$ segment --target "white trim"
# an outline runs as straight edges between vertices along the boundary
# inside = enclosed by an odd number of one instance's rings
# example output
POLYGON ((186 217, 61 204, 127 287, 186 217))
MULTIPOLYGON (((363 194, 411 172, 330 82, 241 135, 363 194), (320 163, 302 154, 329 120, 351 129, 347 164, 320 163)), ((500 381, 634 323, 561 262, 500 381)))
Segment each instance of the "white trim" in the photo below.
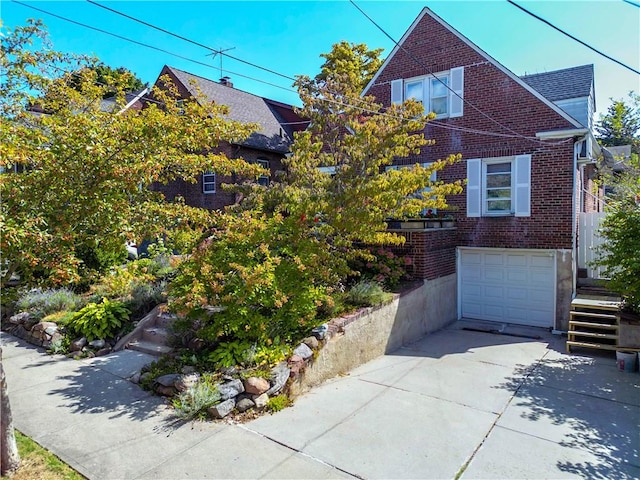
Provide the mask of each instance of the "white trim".
POLYGON ((202 175, 202 190, 203 194, 215 194, 216 192, 216 176, 215 172, 204 172, 202 175), (205 181, 205 177, 207 177, 208 176, 213 176, 213 181, 205 181), (206 190, 205 186, 207 185, 213 185, 213 190, 206 190))
POLYGON ((566 138, 585 135, 589 133, 589 129, 585 128, 581 128, 577 129, 568 129, 548 131, 536 132, 535 137, 542 139, 557 139, 566 138))
POLYGON ((431 10, 425 6, 421 12, 395 46, 380 68, 366 86, 361 95, 365 95, 372 85, 374 85, 379 75, 386 68, 388 64, 425 15, 428 15, 448 30, 471 48, 490 62, 497 68, 517 83, 566 120, 577 128, 583 127, 580 123, 530 86, 520 78, 485 52, 438 16, 431 10))

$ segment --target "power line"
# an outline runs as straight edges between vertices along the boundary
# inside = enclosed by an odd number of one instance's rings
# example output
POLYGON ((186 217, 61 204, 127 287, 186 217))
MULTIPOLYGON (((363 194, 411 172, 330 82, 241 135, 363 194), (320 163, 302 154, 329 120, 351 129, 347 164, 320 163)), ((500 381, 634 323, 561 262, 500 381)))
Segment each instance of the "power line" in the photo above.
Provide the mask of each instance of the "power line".
MULTIPOLYGON (((640 71, 606 54, 558 27, 545 19, 521 6, 511 0, 506 1, 529 15, 546 24, 552 28, 602 56, 635 73, 640 75, 640 71)), ((628 2, 628 3, 635 4, 628 2)))
POLYGON ((623 0, 623 2, 627 3, 638 8, 640 8, 640 4, 632 2, 632 1, 627 0, 623 0))
POLYGON ((222 50, 217 50, 198 42, 183 36, 177 34, 142 20, 136 17, 129 15, 96 2, 92 0, 86 0, 88 3, 107 10, 111 12, 129 19, 159 31, 208 50, 214 53, 218 53, 223 54, 229 58, 253 67, 295 82, 295 78, 256 64, 222 52, 222 50))
POLYGON ((426 71, 428 75, 429 75, 441 83, 444 87, 461 100, 464 104, 469 106, 486 118, 495 124, 521 138, 528 139, 532 139, 502 124, 467 100, 463 98, 460 94, 455 91, 445 82, 431 71, 428 67, 396 40, 382 27, 360 7, 356 4, 354 0, 350 0, 350 3, 359 11, 375 26, 400 49, 405 53, 417 64, 426 71))
MULTIPOLYGON (((214 66, 138 41, 64 17, 21 2, 17 0, 12 1, 25 7, 33 9, 68 22, 136 44, 149 48, 210 68, 218 70, 214 66)), ((481 135, 514 138, 523 138, 538 143, 546 145, 552 145, 564 143, 566 141, 561 141, 554 143, 543 141, 535 137, 528 137, 512 131, 516 135, 503 134, 495 132, 471 129, 442 124, 432 119, 428 124, 445 129, 463 131, 481 135)), ((400 116, 396 116, 355 105, 349 104, 335 100, 324 98, 323 101, 345 107, 355 108, 363 112, 380 115, 402 121, 411 120, 400 116)), ((224 69, 226 72, 291 92, 297 93, 295 90, 231 71, 224 69)), ((142 99, 159 103, 149 97, 143 96, 142 99)), ((309 123, 307 122, 289 122, 292 124, 309 123)))
MULTIPOLYGON (((135 44, 161 52, 199 65, 218 70, 218 68, 206 63, 151 45, 105 30, 86 24, 65 17, 39 8, 16 0, 12 0, 12 2, 20 5, 40 12, 62 20, 88 29, 92 30, 135 44)), ((279 85, 239 73, 224 69, 225 72, 244 78, 255 81, 287 91, 297 93, 295 90, 279 85)))

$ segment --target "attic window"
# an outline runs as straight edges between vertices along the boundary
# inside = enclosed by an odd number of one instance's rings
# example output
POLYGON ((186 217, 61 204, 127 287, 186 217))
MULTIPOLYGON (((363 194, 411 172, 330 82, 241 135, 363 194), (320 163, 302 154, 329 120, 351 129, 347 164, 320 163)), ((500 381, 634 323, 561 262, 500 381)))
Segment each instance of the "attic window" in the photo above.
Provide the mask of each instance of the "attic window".
POLYGON ((437 118, 458 117, 463 116, 464 67, 457 67, 448 71, 405 79, 399 79, 391 82, 391 102, 397 104, 409 99, 413 99, 423 104, 425 113, 434 112, 437 118))
MULTIPOLYGON (((263 168, 267 170, 270 170, 269 160, 264 158, 258 158, 256 162, 257 163, 263 168)), ((263 186, 268 186, 270 182, 270 179, 269 175, 263 175, 258 178, 258 184, 259 184, 263 186)))

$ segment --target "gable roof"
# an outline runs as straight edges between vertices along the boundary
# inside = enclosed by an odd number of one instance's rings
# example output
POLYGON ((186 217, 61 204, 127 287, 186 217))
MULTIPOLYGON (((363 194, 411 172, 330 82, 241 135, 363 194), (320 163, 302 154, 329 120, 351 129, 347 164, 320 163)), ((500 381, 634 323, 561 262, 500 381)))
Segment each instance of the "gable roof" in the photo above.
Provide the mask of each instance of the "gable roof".
POLYGON ((582 128, 582 125, 563 110, 500 63, 446 22, 427 7, 424 7, 421 12, 413 22, 409 28, 395 46, 387 57, 382 65, 370 81, 363 91, 363 95, 375 84, 379 75, 387 66, 396 53, 401 49, 403 44, 423 18, 428 15, 457 37, 464 43, 486 59, 497 68, 536 97, 543 103, 577 128, 582 128))
POLYGON ((273 151, 280 153, 287 153, 293 140, 293 130, 292 125, 285 125, 291 121, 285 120, 283 113, 288 113, 287 117, 303 120, 295 114, 292 106, 270 100, 175 68, 165 66, 162 73, 169 72, 184 86, 189 93, 195 97, 197 92, 196 88, 211 101, 229 107, 228 119, 244 123, 257 123, 261 128, 240 143, 241 145, 262 150, 273 151))
POLYGON ((554 102, 567 99, 586 97, 590 96, 594 80, 594 66, 590 64, 553 71, 522 76, 521 79, 548 99, 554 102))

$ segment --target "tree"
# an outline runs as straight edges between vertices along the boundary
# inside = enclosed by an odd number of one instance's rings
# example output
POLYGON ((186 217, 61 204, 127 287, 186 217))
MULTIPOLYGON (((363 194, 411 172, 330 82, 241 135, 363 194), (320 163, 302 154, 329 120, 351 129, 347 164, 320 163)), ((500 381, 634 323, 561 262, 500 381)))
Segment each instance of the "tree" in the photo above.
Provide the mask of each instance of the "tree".
POLYGON ((114 68, 101 63, 92 68, 96 71, 96 83, 107 86, 116 85, 117 87, 108 88, 108 91, 104 93, 104 98, 111 96, 116 94, 119 88, 121 88, 126 92, 134 92, 139 91, 148 86, 144 82, 133 73, 124 67, 114 68))
POLYGON ((16 443, 10 404, 8 394, 5 373, 2 362, 2 349, 0 346, 0 475, 5 476, 11 476, 20 465, 20 458, 16 443))
POLYGON ((380 56, 383 50, 382 48, 369 50, 365 44, 356 44, 343 41, 333 45, 331 52, 319 55, 326 60, 321 67, 321 72, 315 77, 317 82, 321 83, 326 80, 337 75, 345 76, 355 89, 361 92, 373 77, 382 65, 383 62, 380 56))
POLYGON ((596 126, 596 130, 599 142, 605 146, 610 146, 631 145, 633 153, 640 154, 640 95, 630 92, 629 95, 629 104, 622 100, 615 100, 611 99, 612 103, 607 110, 606 114, 600 116, 600 120, 596 126))
POLYGON ((110 87, 99 84, 95 59, 64 54, 50 50, 45 32, 40 21, 4 33, 0 66, 5 73, 0 86, 0 93, 5 94, 0 105, 0 164, 6 172, 0 176, 0 221, 3 232, 0 245, 4 264, 2 285, 17 271, 25 283, 59 284, 79 281, 87 266, 87 251, 115 257, 123 250, 125 241, 164 236, 175 245, 186 247, 216 223, 216 214, 187 206, 180 202, 168 203, 161 194, 144 187, 154 182, 165 182, 180 178, 194 183, 202 171, 214 170, 222 174, 234 173, 255 178, 264 171, 257 166, 213 152, 222 141, 237 141, 249 135, 256 126, 229 121, 224 117, 227 107, 211 104, 202 98, 180 99, 176 88, 166 80, 162 88, 154 88, 144 110, 120 112, 125 104, 126 82, 116 83, 116 108, 111 112, 101 111, 100 102, 110 87), (25 110, 36 99, 42 101, 44 111, 53 113, 39 115, 25 110))

